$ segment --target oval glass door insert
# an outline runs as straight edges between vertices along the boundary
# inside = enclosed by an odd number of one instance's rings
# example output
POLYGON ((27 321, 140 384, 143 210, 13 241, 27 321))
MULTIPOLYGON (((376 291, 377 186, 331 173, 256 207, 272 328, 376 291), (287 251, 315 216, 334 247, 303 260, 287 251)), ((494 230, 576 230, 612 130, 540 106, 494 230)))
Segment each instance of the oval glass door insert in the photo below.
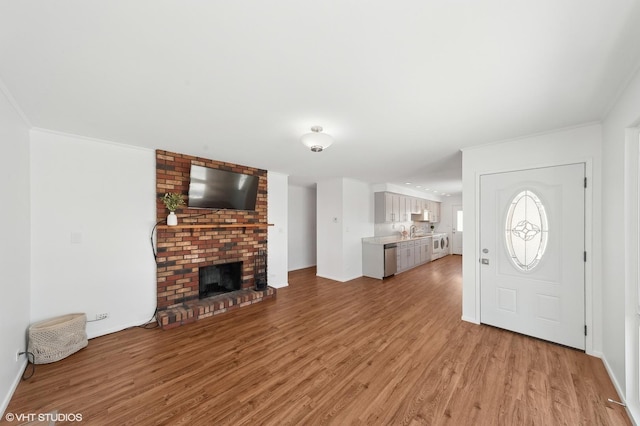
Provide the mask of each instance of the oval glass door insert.
POLYGON ((548 237, 548 222, 545 208, 538 196, 530 190, 526 190, 517 194, 508 206, 505 233, 505 243, 513 264, 521 271, 530 271, 537 266, 545 253, 548 237))

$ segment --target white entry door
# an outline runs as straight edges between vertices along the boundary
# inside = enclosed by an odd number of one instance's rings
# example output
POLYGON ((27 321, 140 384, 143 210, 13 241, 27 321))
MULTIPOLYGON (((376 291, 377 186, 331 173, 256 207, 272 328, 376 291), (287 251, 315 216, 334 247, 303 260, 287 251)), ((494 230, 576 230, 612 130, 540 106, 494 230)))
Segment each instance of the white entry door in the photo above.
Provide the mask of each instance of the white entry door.
POLYGON ((585 350, 584 205, 584 187, 585 167, 583 163, 480 176, 480 250, 481 322, 487 324, 572 347, 585 350))
POLYGON ((452 222, 453 224, 452 231, 451 254, 462 255, 463 218, 463 214, 462 205, 452 205, 452 222))

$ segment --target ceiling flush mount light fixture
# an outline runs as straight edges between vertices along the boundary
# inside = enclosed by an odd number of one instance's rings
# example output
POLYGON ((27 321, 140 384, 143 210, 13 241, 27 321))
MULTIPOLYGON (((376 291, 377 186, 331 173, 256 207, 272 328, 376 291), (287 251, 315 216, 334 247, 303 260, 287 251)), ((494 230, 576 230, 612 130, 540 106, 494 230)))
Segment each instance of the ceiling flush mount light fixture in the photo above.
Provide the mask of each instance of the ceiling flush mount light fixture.
POLYGON ((320 126, 312 126, 311 129, 312 133, 308 133, 303 135, 300 141, 306 146, 313 152, 320 152, 329 147, 333 142, 333 138, 332 136, 322 132, 323 128, 320 126))

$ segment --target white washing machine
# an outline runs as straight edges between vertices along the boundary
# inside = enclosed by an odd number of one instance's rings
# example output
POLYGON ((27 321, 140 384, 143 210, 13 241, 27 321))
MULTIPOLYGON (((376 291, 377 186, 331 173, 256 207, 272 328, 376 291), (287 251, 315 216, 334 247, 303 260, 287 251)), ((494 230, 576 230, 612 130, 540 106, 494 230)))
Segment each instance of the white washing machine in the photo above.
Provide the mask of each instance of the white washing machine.
POLYGON ((432 260, 438 259, 444 256, 444 245, 446 242, 444 238, 445 234, 433 234, 432 251, 432 260))

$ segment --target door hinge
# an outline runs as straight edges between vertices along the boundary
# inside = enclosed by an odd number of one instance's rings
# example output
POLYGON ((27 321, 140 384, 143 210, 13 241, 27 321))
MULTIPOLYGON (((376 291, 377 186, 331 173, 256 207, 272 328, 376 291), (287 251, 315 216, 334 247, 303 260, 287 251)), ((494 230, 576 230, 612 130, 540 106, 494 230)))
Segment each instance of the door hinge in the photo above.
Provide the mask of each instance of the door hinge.
POLYGON ((587 262, 587 253, 588 252, 584 251, 584 262, 587 262))
POLYGON ((585 325, 584 328, 584 335, 587 336, 587 325, 585 325))
POLYGON ((587 177, 585 177, 584 180, 584 188, 587 188, 587 177))

